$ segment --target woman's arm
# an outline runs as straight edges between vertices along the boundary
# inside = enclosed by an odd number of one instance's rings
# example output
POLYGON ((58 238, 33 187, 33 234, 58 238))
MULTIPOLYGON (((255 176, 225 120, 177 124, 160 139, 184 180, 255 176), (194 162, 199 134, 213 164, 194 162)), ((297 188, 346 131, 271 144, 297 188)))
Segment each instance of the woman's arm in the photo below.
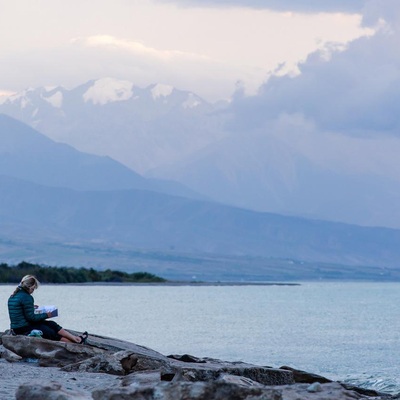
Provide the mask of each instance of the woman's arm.
POLYGON ((43 320, 47 318, 49 318, 48 317, 47 313, 45 313, 35 314, 34 309, 35 311, 33 297, 30 295, 26 295, 28 296, 24 296, 24 299, 22 303, 24 314, 27 321, 31 322, 35 322, 43 320))

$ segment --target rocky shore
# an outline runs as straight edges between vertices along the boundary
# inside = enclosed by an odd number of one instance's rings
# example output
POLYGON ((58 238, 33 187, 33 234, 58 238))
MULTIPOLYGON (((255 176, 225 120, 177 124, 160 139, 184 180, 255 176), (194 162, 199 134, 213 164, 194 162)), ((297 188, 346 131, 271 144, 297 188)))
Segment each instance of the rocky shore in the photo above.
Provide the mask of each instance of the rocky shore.
POLYGON ((119 400, 129 399, 146 400, 230 400, 308 400, 393 399, 400 398, 331 381, 321 376, 283 366, 279 368, 260 366, 239 362, 230 362, 209 358, 198 358, 187 354, 166 356, 146 347, 112 338, 91 334, 86 345, 53 342, 38 337, 14 336, 6 332, 1 334, 0 387, 0 398, 23 400, 65 400, 70 399, 119 400))

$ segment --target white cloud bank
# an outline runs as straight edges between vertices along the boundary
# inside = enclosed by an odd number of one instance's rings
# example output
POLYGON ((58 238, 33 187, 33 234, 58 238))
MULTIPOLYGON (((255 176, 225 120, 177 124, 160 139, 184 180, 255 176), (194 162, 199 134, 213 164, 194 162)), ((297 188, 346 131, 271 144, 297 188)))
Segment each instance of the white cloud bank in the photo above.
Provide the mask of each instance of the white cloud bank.
POLYGON ((379 2, 370 2, 367 8, 369 21, 378 21, 385 17, 386 21, 375 35, 360 38, 352 42, 343 51, 329 50, 329 58, 323 50, 313 53, 299 67, 300 74, 295 77, 286 76, 280 77, 273 77, 261 87, 257 95, 245 98, 238 96, 233 105, 236 117, 235 126, 243 128, 248 127, 259 128, 282 115, 302 115, 305 120, 312 121, 319 130, 327 132, 338 132, 357 137, 367 137, 383 133, 400 137, 400 54, 397 49, 400 40, 398 2, 389 0, 379 0, 379 2))
POLYGON ((74 0, 70 2, 39 0, 33 4, 31 0, 4 3, 2 10, 3 19, 0 25, 0 49, 2 56, 0 67, 0 90, 18 92, 28 87, 59 85, 71 88, 91 79, 110 77, 131 81, 140 86, 164 82, 185 90, 190 90, 212 101, 231 96, 238 81, 243 82, 248 93, 254 93, 280 63, 285 63, 287 70, 293 70, 296 64, 317 48, 330 41, 344 43, 366 33, 360 26, 359 15, 339 14, 317 14, 279 13, 252 7, 235 7, 225 8, 205 6, 201 7, 176 7, 173 3, 148 0, 133 0, 99 1, 94 8, 91 2, 74 0))

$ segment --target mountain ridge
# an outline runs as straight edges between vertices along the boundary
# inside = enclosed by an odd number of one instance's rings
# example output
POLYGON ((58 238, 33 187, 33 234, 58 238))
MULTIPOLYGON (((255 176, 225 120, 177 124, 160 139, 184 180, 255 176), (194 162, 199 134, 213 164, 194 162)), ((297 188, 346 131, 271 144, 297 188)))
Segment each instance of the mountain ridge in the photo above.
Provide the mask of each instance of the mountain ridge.
POLYGON ((225 254, 235 256, 293 258, 298 260, 370 265, 399 267, 400 251, 400 231, 387 228, 366 228, 345 224, 276 215, 267 213, 260 213, 214 203, 140 190, 96 191, 79 191, 71 189, 48 187, 0 175, 0 211, 3 222, 14 227, 13 237, 29 238, 35 231, 36 238, 65 242, 71 241, 115 243, 133 248, 166 251, 173 249, 178 252, 213 254, 225 254))
MULTIPOLYGON (((83 154, 64 144, 58 144, 12 118, 0 115, 0 255, 5 262, 19 262, 23 259, 48 264, 62 264, 87 262, 96 267, 122 262, 126 270, 138 262, 142 269, 169 277, 197 276, 210 277, 261 279, 271 276, 302 277, 321 277, 320 263, 334 264, 321 276, 379 277, 381 272, 386 280, 400 267, 400 231, 386 228, 370 228, 253 211, 209 201, 165 193, 133 185, 130 170, 108 158, 83 154), (373 273, 362 273, 364 266, 376 266, 373 273), (129 175, 121 178, 119 168, 129 175), (61 158, 60 149, 68 154, 61 158), (278 263, 272 259, 289 260, 278 263), (302 268, 308 269, 302 276, 302 268)), ((140 175, 133 175, 141 181, 140 175)))
POLYGON ((99 156, 80 152, 67 144, 55 142, 32 128, 6 115, 0 114, 0 174, 8 175, 45 185, 60 187, 68 187, 81 190, 107 190, 137 188, 181 195, 197 198, 205 198, 179 184, 172 181, 145 178, 134 171, 107 156, 99 156))

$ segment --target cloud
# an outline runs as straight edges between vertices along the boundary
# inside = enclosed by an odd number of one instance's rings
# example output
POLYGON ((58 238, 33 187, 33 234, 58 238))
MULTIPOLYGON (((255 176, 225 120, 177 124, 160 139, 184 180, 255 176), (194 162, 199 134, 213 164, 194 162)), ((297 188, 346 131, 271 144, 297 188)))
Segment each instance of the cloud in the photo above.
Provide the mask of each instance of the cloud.
MULTIPOLYGON (((400 137, 400 55, 398 48, 400 36, 396 17, 381 27, 374 35, 360 38, 350 43, 347 47, 338 50, 335 46, 326 48, 322 51, 315 52, 308 57, 305 62, 299 65, 299 74, 295 77, 287 76, 273 77, 261 87, 257 95, 250 97, 237 96, 232 106, 235 117, 234 126, 239 129, 247 127, 259 128, 282 115, 302 114, 306 120, 310 120, 322 131, 339 132, 350 136, 366 137, 377 134, 387 134, 400 137)), ((381 18, 378 11, 384 11, 384 15, 392 15, 388 12, 392 7, 397 10, 397 4, 389 0, 379 0, 383 7, 375 10, 375 22, 381 18)))
MULTIPOLYGON (((4 7, 3 14, 7 15, 0 27, 0 45, 2 60, 0 64, 0 90, 20 91, 29 86, 55 85, 75 86, 87 80, 109 76, 132 81, 141 86, 157 82, 164 82, 184 89, 191 90, 212 101, 230 97, 238 80, 244 81, 246 93, 254 93, 278 63, 285 62, 286 70, 295 68, 296 63, 328 40, 344 42, 364 34, 360 26, 360 16, 344 14, 309 14, 279 13, 258 9, 194 7, 176 7, 165 0, 118 0, 114 2, 100 0, 93 9, 91 2, 74 0, 70 2, 39 0, 40 7, 27 0, 22 0, 23 6, 10 1, 4 7)), ((178 1, 179 6, 186 1, 178 1)))
POLYGON ((241 7, 272 10, 277 11, 283 11, 307 13, 334 12, 360 13, 367 0, 281 0, 157 0, 155 1, 166 3, 174 3, 182 7, 241 7))
POLYGON ((76 38, 70 41, 73 43, 79 43, 87 47, 102 47, 110 50, 117 49, 164 60, 175 58, 184 58, 194 60, 209 60, 209 57, 195 53, 179 51, 180 50, 161 50, 146 46, 142 43, 135 41, 122 39, 109 35, 96 35, 83 38, 76 38))

